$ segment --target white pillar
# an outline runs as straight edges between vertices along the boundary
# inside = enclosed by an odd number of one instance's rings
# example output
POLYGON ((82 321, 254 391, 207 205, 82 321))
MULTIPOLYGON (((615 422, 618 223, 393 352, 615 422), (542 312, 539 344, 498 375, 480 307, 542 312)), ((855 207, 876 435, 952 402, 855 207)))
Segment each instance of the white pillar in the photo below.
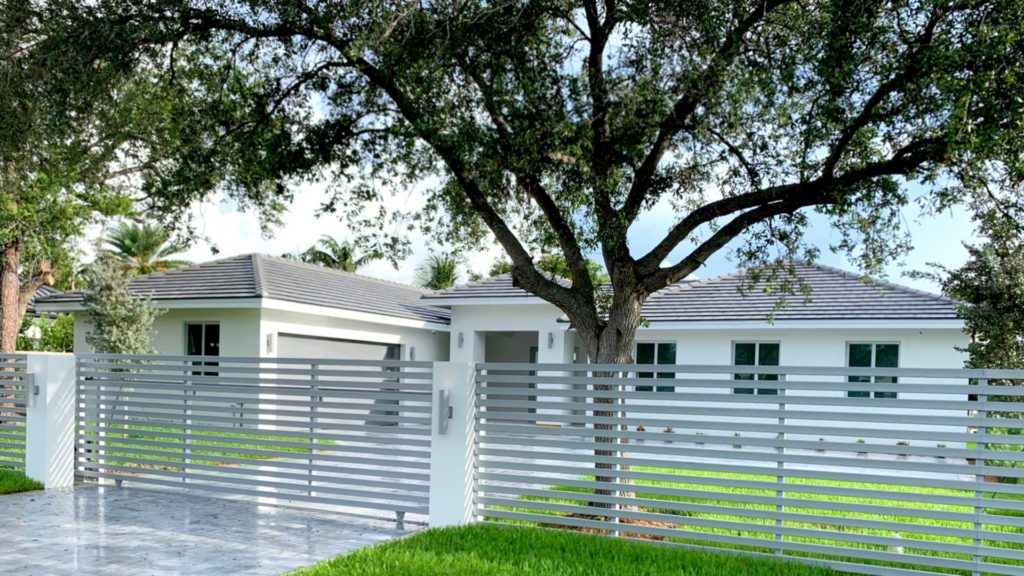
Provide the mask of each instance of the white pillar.
POLYGON ((429 523, 431 527, 462 525, 474 521, 475 465, 473 456, 475 440, 475 364, 468 362, 433 362, 433 401, 429 523), (450 414, 441 406, 440 391, 447 391, 450 408, 450 414), (441 433, 443 420, 447 420, 447 432, 441 433))
POLYGON ((27 369, 33 376, 38 392, 30 401, 30 405, 27 409, 25 466, 26 476, 43 483, 46 489, 71 487, 74 482, 74 452, 76 428, 76 394, 75 357, 71 354, 28 353, 27 369))

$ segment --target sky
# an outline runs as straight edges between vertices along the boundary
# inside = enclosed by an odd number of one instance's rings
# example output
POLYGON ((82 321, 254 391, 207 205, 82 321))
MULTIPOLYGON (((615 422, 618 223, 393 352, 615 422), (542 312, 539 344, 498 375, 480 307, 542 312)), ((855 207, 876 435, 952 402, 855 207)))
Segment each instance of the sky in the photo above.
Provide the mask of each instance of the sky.
MULTIPOLYGON (((316 211, 325 197, 324 189, 308 184, 296 191, 294 202, 282 217, 283 225, 273 230, 271 237, 263 237, 256 214, 240 212, 233 203, 215 197, 195 209, 194 214, 198 230, 206 239, 198 242, 182 255, 191 261, 198 262, 253 252, 276 255, 304 250, 326 234, 342 239, 349 236, 344 224, 331 215, 316 218, 316 211)), ((885 279, 926 291, 937 292, 938 288, 931 281, 904 277, 907 271, 926 270, 929 262, 938 262, 952 268, 962 264, 967 256, 962 243, 972 240, 974 230, 968 213, 963 210, 936 216, 922 216, 912 204, 903 210, 903 218, 912 238, 914 249, 903 261, 891 264, 886 270, 885 279)), ((661 204, 643 216, 630 231, 629 242, 634 254, 640 254, 653 246, 678 217, 667 205, 661 204)), ((386 261, 376 261, 359 270, 360 274, 407 283, 413 283, 416 268, 430 253, 426 239, 413 235, 413 255, 396 269, 386 261)), ((853 271, 857 269, 842 256, 833 254, 825 248, 838 238, 824 218, 813 216, 807 239, 823 249, 818 262, 853 271)), ((496 245, 487 250, 467 255, 460 280, 467 281, 467 270, 485 273, 493 262, 503 254, 496 245)), ((704 278, 735 271, 737 265, 729 260, 725 250, 715 255, 694 276, 704 278)), ((407 204, 414 195, 409 195, 397 200, 407 204)))

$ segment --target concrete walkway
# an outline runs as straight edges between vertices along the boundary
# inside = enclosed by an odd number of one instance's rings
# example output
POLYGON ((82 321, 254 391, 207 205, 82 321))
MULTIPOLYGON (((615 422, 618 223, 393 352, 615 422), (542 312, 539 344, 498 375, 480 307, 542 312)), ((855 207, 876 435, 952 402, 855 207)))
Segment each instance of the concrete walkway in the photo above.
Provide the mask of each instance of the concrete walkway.
POLYGON ((391 523, 354 519, 322 512, 263 506, 250 502, 213 498, 171 490, 103 487, 89 484, 64 491, 33 492, 0 496, 0 516, 4 527, 0 542, 0 574, 28 576, 77 575, 141 576, 148 575, 271 575, 293 570, 358 548, 408 534, 391 523))

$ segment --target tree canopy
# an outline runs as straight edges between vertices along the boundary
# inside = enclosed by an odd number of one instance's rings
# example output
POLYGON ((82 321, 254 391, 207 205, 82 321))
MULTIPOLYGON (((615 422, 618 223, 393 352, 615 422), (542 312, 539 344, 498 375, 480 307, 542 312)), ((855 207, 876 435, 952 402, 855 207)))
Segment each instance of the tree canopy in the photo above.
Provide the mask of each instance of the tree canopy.
POLYGON ((347 240, 341 241, 324 234, 317 243, 299 254, 298 258, 304 262, 353 273, 362 267, 373 261, 384 257, 381 253, 372 251, 361 254, 353 243, 347 240))
POLYGON ((172 257, 186 248, 181 244, 172 242, 171 235, 165 228, 157 224, 147 222, 142 224, 124 222, 115 227, 107 236, 106 241, 111 256, 118 260, 126 271, 133 275, 141 275, 165 271, 188 266, 190 262, 172 257))
POLYGON ((869 273, 907 249, 899 212, 922 189, 927 209, 998 204, 1016 213, 1024 174, 1024 60, 1024 5, 1018 0, 902 0, 886 3, 863 1, 716 0, 668 3, 622 0, 390 3, 356 0, 340 3, 197 0, 188 2, 105 0, 87 4, 91 25, 109 31, 115 53, 141 54, 178 98, 142 104, 170 125, 149 142, 144 189, 178 207, 217 189, 270 213, 291 198, 293 183, 325 180, 333 193, 323 211, 337 213, 374 244, 395 254, 409 247, 387 222, 419 228, 457 251, 497 241, 511 260, 514 282, 565 311, 593 360, 628 361, 642 305, 649 295, 697 270, 712 254, 731 246, 741 265, 779 271, 787 258, 818 254, 803 235, 811 210, 826 215, 837 232, 834 249, 848 252, 869 273), (646 225, 645 215, 670 209, 677 217, 647 249, 630 246, 629 231, 646 225), (585 254, 600 253, 613 291, 608 309, 598 305, 585 254), (530 254, 556 251, 564 255, 571 287, 547 277, 530 254), (421 202, 389 202, 387 192, 432 181, 421 202))
POLYGON ((416 285, 433 290, 442 290, 452 287, 457 283, 459 278, 458 270, 459 260, 452 255, 432 254, 416 269, 415 276, 416 285))
POLYGON ((151 300, 134 297, 128 289, 131 275, 117 259, 108 254, 104 254, 86 268, 84 274, 86 286, 83 292, 83 303, 90 323, 85 339, 95 353, 122 354, 146 354, 154 352, 152 341, 154 321, 164 312, 155 309, 151 300))
POLYGON ((1024 246, 1019 231, 1012 231, 1008 234, 996 232, 987 227, 988 233, 985 242, 965 245, 968 251, 968 262, 956 269, 941 269, 942 274, 937 278, 942 282, 943 293, 959 302, 959 313, 964 319, 965 331, 972 337, 966 349, 969 367, 1017 369, 1024 368, 1024 246))

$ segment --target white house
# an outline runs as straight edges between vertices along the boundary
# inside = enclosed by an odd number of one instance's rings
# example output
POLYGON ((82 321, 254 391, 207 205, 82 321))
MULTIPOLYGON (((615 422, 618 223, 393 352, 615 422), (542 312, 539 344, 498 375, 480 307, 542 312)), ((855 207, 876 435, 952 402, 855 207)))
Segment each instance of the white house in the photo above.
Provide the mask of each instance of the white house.
MULTIPOLYGON (((702 377, 734 380, 732 385, 680 390, 693 394, 758 396, 761 403, 697 402, 712 415, 693 418, 695 432, 717 421, 725 431, 740 422, 756 423, 758 408, 764 408, 783 386, 769 377, 743 374, 742 365, 903 368, 963 368, 964 354, 957 349, 968 343, 953 300, 885 282, 865 283, 858 275, 819 265, 798 265, 795 272, 811 289, 809 302, 801 295, 786 297, 786 306, 775 311, 772 322, 767 321, 780 297, 755 289, 742 294, 738 289, 744 277, 738 274, 677 283, 653 295, 642 308, 645 325, 638 331, 634 357, 640 364, 664 364, 737 366, 735 371, 702 377)), ((561 312, 552 305, 514 286, 510 276, 489 279, 423 297, 426 302, 451 309, 451 359, 456 361, 569 363, 586 362, 579 341, 561 312)), ((840 402, 790 404, 791 422, 810 427, 828 425, 828 421, 800 418, 800 411, 835 414, 839 404, 844 412, 863 414, 894 413, 892 408, 879 407, 885 399, 950 399, 945 395, 852 391, 840 402)), ((652 382, 651 391, 676 392, 669 379, 682 375, 666 372, 649 375, 666 380, 661 384, 652 382)), ((791 391, 787 395, 844 397, 842 392, 791 391)), ((788 381, 842 381, 843 377, 789 376, 788 381)), ((922 431, 951 431, 945 426, 904 425, 904 429, 922 431)), ((867 422, 863 428, 891 428, 892 424, 867 422)), ((567 418, 548 415, 548 424, 564 424, 567 418)), ((959 413, 932 411, 931 416, 964 416, 959 413)), ((674 396, 668 394, 655 405, 667 405, 674 396)), ((535 421, 545 423, 545 410, 539 410, 535 421)), ((645 412, 642 417, 657 421, 658 413, 645 412)))
MULTIPOLYGON (((173 271, 139 277, 131 283, 132 293, 151 298, 156 306, 167 311, 155 324, 154 346, 160 353, 234 356, 366 358, 509 362, 584 363, 584 354, 570 325, 558 308, 514 286, 510 276, 499 276, 436 293, 409 286, 271 256, 251 254, 212 261, 173 271)), ((644 326, 637 332, 636 359, 641 363, 740 365, 748 363, 799 366, 850 366, 962 368, 963 355, 955 349, 968 343, 953 300, 886 282, 866 283, 855 274, 819 265, 799 265, 796 273, 811 289, 809 302, 800 295, 786 297, 787 304, 768 319, 779 297, 756 290, 739 293, 739 273, 701 280, 686 280, 659 291, 643 307, 644 326)), ((90 351, 84 337, 91 327, 78 292, 68 292, 39 297, 35 307, 41 312, 73 312, 76 317, 76 351, 90 351)))
MULTIPOLYGON (((209 356, 427 360, 444 359, 448 356, 449 311, 420 301, 428 292, 417 288, 271 256, 251 254, 213 261, 176 270, 138 277, 129 285, 132 293, 152 299, 157 308, 167 311, 155 321, 153 345, 160 354, 209 356)), ((39 299, 36 307, 43 312, 72 312, 75 316, 75 351, 90 352, 85 336, 91 328, 80 293, 70 292, 39 299)))
MULTIPOLYGON (((586 362, 585 354, 570 324, 556 307, 514 286, 510 276, 495 277, 437 293, 281 258, 249 254, 134 279, 130 289, 166 311, 155 324, 154 346, 162 354, 237 357, 435 360, 566 364, 586 362)), ((638 363, 735 366, 737 370, 710 375, 736 383, 707 389, 705 393, 743 395, 760 400, 707 404, 710 410, 754 415, 783 387, 770 377, 758 378, 743 372, 742 366, 961 368, 965 357, 958 349, 968 343, 953 300, 885 282, 866 283, 854 274, 819 265, 799 265, 795 271, 811 290, 809 302, 795 295, 767 321, 779 297, 756 289, 740 293, 741 274, 677 283, 653 295, 643 307, 644 326, 638 332, 634 355, 638 363)), ((39 299, 36 305, 41 312, 72 312, 76 315, 75 351, 90 351, 84 337, 91 327, 78 293, 62 293, 39 299)), ((867 414, 887 411, 878 401, 895 398, 916 399, 915 393, 850 391, 842 409, 867 414)), ((650 391, 674 392, 672 372, 655 373, 650 391)), ((801 410, 821 413, 836 410, 834 401, 791 406, 794 420, 801 410)), ((804 391, 805 396, 835 396, 843 393, 804 391)), ((714 415, 693 421, 722 422, 724 416, 714 415)), ((566 424, 566 418, 552 418, 551 411, 547 423, 566 424)), ((536 421, 545 424, 545 410, 538 411, 536 421)), ((729 416, 732 423, 757 420, 729 416)), ((668 394, 655 405, 673 402, 668 394)), ((815 426, 822 422, 804 419, 804 425, 815 426)), ((915 430, 943 429, 914 426, 915 430)))

